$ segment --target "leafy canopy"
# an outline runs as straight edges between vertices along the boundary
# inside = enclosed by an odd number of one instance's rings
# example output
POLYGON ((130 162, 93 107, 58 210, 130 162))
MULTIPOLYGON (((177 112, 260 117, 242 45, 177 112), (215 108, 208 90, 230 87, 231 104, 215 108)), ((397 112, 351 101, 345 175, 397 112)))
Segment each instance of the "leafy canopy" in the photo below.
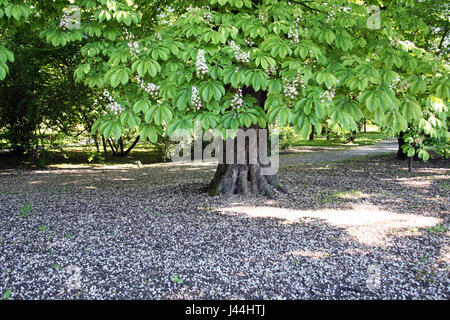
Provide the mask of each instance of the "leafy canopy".
POLYGON ((195 1, 188 9, 182 5, 158 7, 157 2, 100 0, 71 1, 81 9, 81 29, 63 29, 58 19, 50 19, 48 27, 40 35, 55 46, 63 46, 70 41, 83 41, 81 52, 85 59, 75 72, 75 78, 89 86, 103 88, 111 103, 110 112, 96 122, 93 129, 108 137, 118 139, 127 127, 140 133, 141 138, 155 142, 161 134, 172 135, 176 129, 191 129, 195 120, 200 121, 204 129, 217 128, 225 138, 228 130, 257 124, 263 128, 269 123, 291 124, 304 138, 309 135, 313 127, 320 133, 324 120, 332 130, 353 130, 362 118, 371 119, 393 135, 406 130, 413 123, 418 124, 432 136, 448 139, 447 117, 450 94, 449 67, 445 60, 410 42, 411 34, 429 33, 428 20, 414 16, 414 24, 404 10, 414 10, 418 4, 412 0, 360 1, 356 0, 300 1, 266 0, 262 1, 240 0, 195 1), (380 28, 375 29, 367 23, 378 18, 367 10, 370 4, 382 5, 379 18, 380 28), (250 92, 266 91, 267 97, 262 105, 250 92))

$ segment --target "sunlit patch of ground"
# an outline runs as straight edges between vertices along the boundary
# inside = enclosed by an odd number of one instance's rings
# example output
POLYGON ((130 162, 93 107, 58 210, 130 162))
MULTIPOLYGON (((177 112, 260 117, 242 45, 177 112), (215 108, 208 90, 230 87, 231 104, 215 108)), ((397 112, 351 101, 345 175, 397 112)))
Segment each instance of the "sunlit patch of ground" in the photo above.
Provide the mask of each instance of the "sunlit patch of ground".
POLYGON ((296 250, 294 251, 290 251, 286 253, 286 255, 299 256, 307 257, 317 259, 324 259, 328 257, 328 253, 326 251, 322 251, 304 250, 296 250))
POLYGON ((432 227, 441 222, 441 219, 416 215, 400 214, 382 210, 372 205, 354 205, 351 209, 341 210, 330 209, 310 210, 298 210, 263 206, 255 207, 249 207, 241 206, 221 208, 219 211, 225 214, 242 214, 249 217, 258 218, 274 218, 279 219, 284 223, 299 223, 306 219, 315 219, 330 225, 343 228, 358 241, 370 245, 376 245, 385 242, 390 235, 392 235, 392 230, 399 230, 403 229, 432 227))
POLYGON ((338 191, 333 193, 333 196, 338 198, 347 199, 356 199, 364 197, 370 197, 370 195, 361 193, 360 191, 352 190, 350 191, 338 191))
MULTIPOLYGON (((441 255, 439 259, 439 262, 449 264, 450 262, 450 247, 449 245, 445 245, 445 246, 441 248, 441 255)), ((446 236, 449 237, 449 236, 448 232, 446 236)), ((450 269, 448 270, 449 272, 450 270, 450 269)))

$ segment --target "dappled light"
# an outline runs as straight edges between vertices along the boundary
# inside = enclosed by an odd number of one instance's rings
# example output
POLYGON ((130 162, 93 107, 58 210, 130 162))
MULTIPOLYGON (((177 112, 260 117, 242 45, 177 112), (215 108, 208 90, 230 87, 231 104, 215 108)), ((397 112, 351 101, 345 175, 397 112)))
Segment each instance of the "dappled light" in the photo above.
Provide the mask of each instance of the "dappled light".
POLYGON ((281 223, 299 223, 312 220, 322 222, 336 227, 343 228, 355 239, 360 242, 370 245, 376 245, 390 236, 392 229, 398 229, 421 228, 431 227, 441 222, 438 218, 390 212, 381 210, 375 206, 369 205, 354 205, 351 209, 341 210, 330 209, 310 210, 299 210, 260 206, 256 207, 249 207, 241 206, 221 208, 218 211, 225 214, 240 214, 254 218, 270 218, 279 219, 281 223))
POLYGON ((295 251, 290 251, 285 254, 288 255, 295 256, 299 256, 299 255, 304 257, 316 259, 325 259, 328 255, 329 254, 325 251, 321 251, 303 250, 293 250, 295 251))

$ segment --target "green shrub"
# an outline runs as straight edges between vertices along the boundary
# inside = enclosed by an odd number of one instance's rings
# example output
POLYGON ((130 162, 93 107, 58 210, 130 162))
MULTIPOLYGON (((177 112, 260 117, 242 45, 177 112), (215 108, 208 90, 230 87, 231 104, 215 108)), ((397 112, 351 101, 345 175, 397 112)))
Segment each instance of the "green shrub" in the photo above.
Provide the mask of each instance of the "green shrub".
POLYGON ((296 136, 293 128, 288 126, 284 127, 280 128, 279 136, 279 140, 280 150, 285 150, 291 146, 295 143, 296 136))

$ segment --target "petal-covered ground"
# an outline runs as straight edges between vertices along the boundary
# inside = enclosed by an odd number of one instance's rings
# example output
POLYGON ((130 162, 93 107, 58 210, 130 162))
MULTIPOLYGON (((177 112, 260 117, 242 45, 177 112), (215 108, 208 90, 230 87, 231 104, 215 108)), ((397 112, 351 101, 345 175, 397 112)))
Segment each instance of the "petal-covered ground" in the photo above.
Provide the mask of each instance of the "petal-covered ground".
POLYGON ((280 171, 280 179, 292 191, 275 199, 236 196, 229 198, 204 194, 201 189, 212 177, 215 167, 210 165, 188 165, 162 164, 146 166, 84 167, 28 171, 16 170, 0 170, 0 295, 10 299, 119 299, 130 298, 159 299, 359 299, 449 299, 450 248, 449 243, 449 215, 450 163, 446 160, 417 163, 414 173, 407 173, 406 163, 393 160, 393 156, 380 156, 360 160, 283 166, 280 171))

